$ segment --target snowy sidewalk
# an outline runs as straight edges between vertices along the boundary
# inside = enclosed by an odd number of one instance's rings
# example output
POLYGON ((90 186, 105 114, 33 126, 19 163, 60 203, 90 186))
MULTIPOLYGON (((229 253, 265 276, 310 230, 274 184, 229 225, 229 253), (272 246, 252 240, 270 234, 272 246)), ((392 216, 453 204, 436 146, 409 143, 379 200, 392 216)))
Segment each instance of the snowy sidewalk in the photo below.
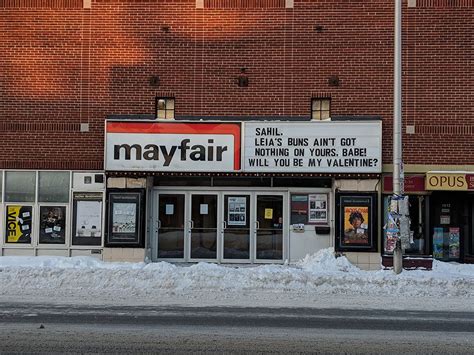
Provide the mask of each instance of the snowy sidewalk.
POLYGON ((349 263, 345 257, 335 258, 331 250, 327 249, 306 258, 296 265, 269 265, 249 267, 235 267, 204 263, 187 266, 176 265, 164 262, 148 264, 142 263, 105 263, 89 257, 64 258, 60 257, 0 257, 0 302, 109 305, 148 305, 163 306, 172 304, 186 306, 303 307, 328 308, 361 308, 474 311, 474 265, 451 264, 434 261, 432 271, 405 271, 397 276, 391 270, 363 271, 349 263))

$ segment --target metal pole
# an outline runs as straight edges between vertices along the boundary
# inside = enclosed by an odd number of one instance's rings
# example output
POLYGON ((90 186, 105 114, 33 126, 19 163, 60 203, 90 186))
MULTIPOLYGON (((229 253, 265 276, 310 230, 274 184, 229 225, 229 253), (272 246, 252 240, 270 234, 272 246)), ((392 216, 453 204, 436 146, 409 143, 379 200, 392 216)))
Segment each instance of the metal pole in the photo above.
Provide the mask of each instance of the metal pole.
MULTIPOLYGON (((394 35, 394 87, 393 110, 393 192, 394 196, 399 196, 403 191, 403 176, 402 153, 402 0, 395 0, 394 35)), ((399 230, 395 249, 393 253, 393 269, 396 274, 401 273, 403 266, 403 258, 402 253, 400 229, 399 230)), ((397 218, 398 229, 401 228, 399 219, 397 218)))
POLYGON ((394 37, 394 87, 393 110, 393 195, 400 195, 401 191, 400 184, 401 186, 402 152, 402 136, 401 132, 402 128, 402 48, 402 0, 395 0, 394 37))

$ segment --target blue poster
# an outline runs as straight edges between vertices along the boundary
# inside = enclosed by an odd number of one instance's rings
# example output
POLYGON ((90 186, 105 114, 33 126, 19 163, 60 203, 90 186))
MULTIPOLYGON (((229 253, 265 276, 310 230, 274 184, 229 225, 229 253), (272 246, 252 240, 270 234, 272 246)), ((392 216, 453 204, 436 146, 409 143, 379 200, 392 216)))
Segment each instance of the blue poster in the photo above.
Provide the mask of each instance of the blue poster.
POLYGON ((444 254, 444 247, 443 228, 437 227, 438 228, 434 228, 433 241, 433 257, 438 259, 442 259, 444 254))

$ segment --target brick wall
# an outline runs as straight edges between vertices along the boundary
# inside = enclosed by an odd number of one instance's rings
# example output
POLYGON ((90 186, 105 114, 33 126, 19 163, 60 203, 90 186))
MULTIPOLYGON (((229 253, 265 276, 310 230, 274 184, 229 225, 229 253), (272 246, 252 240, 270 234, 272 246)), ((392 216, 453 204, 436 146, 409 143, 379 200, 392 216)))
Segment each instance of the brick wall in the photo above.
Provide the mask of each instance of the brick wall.
MULTIPOLYGON (((285 2, 277 0, 205 1, 202 9, 196 9, 195 0, 93 0, 89 9, 82 8, 82 1, 69 0, 0 0, 0 126, 2 133, 0 168, 42 168, 101 169, 103 157, 103 123, 106 116, 113 114, 153 114, 155 93, 175 94, 177 116, 234 116, 309 117, 311 96, 331 95, 333 115, 380 115, 384 121, 383 157, 386 164, 391 161, 393 1, 295 0, 293 8, 284 8, 285 2), (249 79, 249 87, 241 88, 235 83, 243 67, 249 79), (331 86, 327 81, 332 75, 339 78, 340 86, 331 86), (160 87, 150 85, 150 76, 160 76, 160 87), (81 123, 89 123, 89 131, 80 132, 81 123)), ((474 164, 472 134, 474 127, 472 55, 473 51, 474 1, 417 0, 417 7, 404 8, 404 115, 404 123, 415 127, 415 134, 404 135, 405 163, 424 164, 474 164)))

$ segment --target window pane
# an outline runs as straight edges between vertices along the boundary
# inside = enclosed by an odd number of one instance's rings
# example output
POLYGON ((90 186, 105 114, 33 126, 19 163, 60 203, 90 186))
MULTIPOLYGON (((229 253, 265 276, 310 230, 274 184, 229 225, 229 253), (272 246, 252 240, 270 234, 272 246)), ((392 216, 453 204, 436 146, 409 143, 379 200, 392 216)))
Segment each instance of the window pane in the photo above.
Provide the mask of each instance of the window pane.
POLYGON ((174 110, 174 99, 167 99, 166 102, 166 109, 169 110, 174 110))
POLYGON ((166 114, 166 118, 170 119, 174 119, 174 110, 169 110, 171 111, 167 111, 166 114))
POLYGON ((158 110, 164 110, 166 107, 166 103, 164 99, 159 99, 158 102, 158 110))
POLYGON ((312 112, 312 119, 315 120, 320 120, 321 118, 321 112, 319 111, 316 111, 312 112))
POLYGON ((66 203, 69 202, 69 188, 70 176, 69 172, 39 172, 39 194, 38 196, 39 202, 62 202, 66 203))
POLYGON ((158 110, 158 117, 159 119, 163 119, 166 118, 166 114, 165 110, 158 110))
POLYGON ((6 172, 5 185, 5 202, 34 202, 35 200, 36 176, 35 172, 18 172, 10 171, 6 172))
POLYGON ((326 110, 329 111, 330 107, 330 100, 322 100, 322 110, 326 110))
POLYGON ((322 111, 321 114, 321 119, 329 119, 330 117, 329 111, 322 111))
POLYGON ((312 110, 320 110, 321 105, 321 101, 319 100, 313 100, 312 103, 312 110))

